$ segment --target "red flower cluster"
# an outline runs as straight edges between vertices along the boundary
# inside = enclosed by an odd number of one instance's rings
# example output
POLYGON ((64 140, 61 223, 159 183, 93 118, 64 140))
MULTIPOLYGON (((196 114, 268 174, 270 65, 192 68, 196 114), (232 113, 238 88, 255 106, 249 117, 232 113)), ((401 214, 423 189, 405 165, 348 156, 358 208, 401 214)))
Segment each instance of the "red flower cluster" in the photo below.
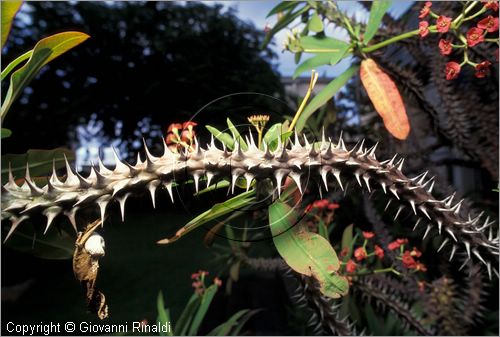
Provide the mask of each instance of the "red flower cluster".
POLYGON ((346 264, 346 271, 349 273, 354 273, 355 271, 357 266, 355 262, 350 259, 346 264))
POLYGON ((452 80, 458 77, 459 74, 461 69, 460 64, 456 63, 458 62, 447 62, 445 69, 445 76, 447 80, 452 80))
POLYGON ((365 239, 370 239, 376 236, 375 235, 373 232, 368 232, 362 231, 362 234, 365 239))
POLYGON ((483 36, 484 31, 483 29, 475 27, 474 27, 470 29, 469 30, 466 35, 467 43, 468 47, 472 47, 484 41, 484 34, 483 36))
POLYGON ((428 30, 429 23, 426 21, 421 21, 419 24, 419 34, 421 38, 422 38, 426 37, 429 33, 429 28, 428 30))
POLYGON ((420 14, 418 17, 419 19, 423 19, 425 17, 430 13, 430 9, 432 5, 432 2, 428 1, 423 5, 425 6, 421 9, 420 14))
POLYGON ((339 204, 332 202, 331 202, 327 199, 323 199, 321 200, 317 200, 315 201, 311 204, 306 207, 306 212, 308 212, 312 210, 313 209, 323 210, 325 209, 330 210, 334 210, 340 208, 339 204))
POLYGON ((177 123, 170 124, 167 130, 166 143, 171 149, 177 148, 177 145, 182 142, 191 145, 193 142, 196 135, 194 128, 198 124, 192 121, 188 121, 181 124, 177 123))
POLYGON ((440 51, 441 55, 445 56, 451 54, 452 50, 452 48, 451 41, 443 39, 440 39, 438 46, 439 46, 440 51))
POLYGON ((477 27, 481 29, 483 29, 490 33, 495 32, 499 30, 499 19, 498 17, 494 17, 490 15, 490 16, 487 17, 478 22, 477 27))
POLYGON ((414 256, 411 251, 406 250, 403 254, 401 258, 404 266, 409 269, 414 269, 417 271, 421 271, 425 272, 427 269, 425 265, 415 260, 414 256))
POLYGON ((396 240, 388 244, 388 249, 391 250, 395 250, 399 248, 400 248, 400 246, 408 243, 408 239, 396 239, 396 240))
POLYGON ((201 295, 203 294, 206 288, 204 282, 204 278, 209 274, 207 271, 199 270, 200 271, 196 272, 191 275, 191 279, 195 281, 193 283, 192 281, 192 286, 194 289, 196 294, 201 295))
POLYGON ((443 33, 447 33, 449 30, 451 24, 452 18, 445 16, 442 15, 438 17, 436 24, 436 28, 438 32, 443 33))
POLYGON ((354 252, 354 256, 358 262, 361 261, 367 257, 367 254, 365 248, 361 247, 358 247, 354 252))

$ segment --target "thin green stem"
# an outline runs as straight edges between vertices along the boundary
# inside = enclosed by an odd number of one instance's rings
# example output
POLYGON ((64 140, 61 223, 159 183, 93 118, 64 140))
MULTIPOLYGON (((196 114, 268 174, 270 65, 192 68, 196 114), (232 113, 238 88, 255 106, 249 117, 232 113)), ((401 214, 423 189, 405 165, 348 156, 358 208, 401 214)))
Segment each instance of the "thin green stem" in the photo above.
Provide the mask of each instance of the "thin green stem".
MULTIPOLYGON (((361 51, 365 53, 369 53, 389 45, 396 42, 409 38, 410 38, 419 34, 419 29, 418 29, 411 31, 401 34, 380 42, 376 44, 362 48, 361 51)), ((434 32, 437 26, 433 25, 428 27, 428 29, 432 32, 434 32)))
POLYGON ((474 14, 468 17, 464 18, 461 22, 469 21, 470 20, 482 14, 486 11, 486 9, 484 6, 483 8, 474 14))
POLYGON ((453 20, 452 25, 452 26, 457 27, 459 26, 459 24, 465 16, 467 14, 479 3, 481 2, 479 1, 473 1, 458 17, 453 20))
POLYGON ((33 53, 33 50, 31 50, 27 52, 18 57, 7 65, 7 67, 2 71, 0 76, 0 80, 4 80, 6 76, 22 62, 27 59, 30 58, 33 53))

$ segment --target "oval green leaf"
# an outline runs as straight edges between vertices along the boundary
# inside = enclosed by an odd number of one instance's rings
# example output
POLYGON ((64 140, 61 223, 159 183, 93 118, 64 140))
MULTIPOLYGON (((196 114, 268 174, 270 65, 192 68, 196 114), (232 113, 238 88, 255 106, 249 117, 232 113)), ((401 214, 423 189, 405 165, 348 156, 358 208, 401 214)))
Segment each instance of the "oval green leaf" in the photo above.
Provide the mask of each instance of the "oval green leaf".
POLYGON ((274 242, 278 252, 288 265, 295 271, 304 275, 314 277, 319 283, 321 292, 326 296, 333 298, 338 298, 347 294, 349 286, 346 277, 340 276, 337 272, 340 267, 340 263, 334 249, 328 241, 318 234, 307 231, 305 227, 300 224, 295 223, 300 220, 297 215, 291 207, 282 202, 277 201, 269 206, 269 220, 274 242))
POLYGON ((20 94, 24 88, 36 75, 42 67, 52 60, 89 38, 89 35, 79 32, 69 31, 50 36, 39 41, 33 49, 33 53, 26 64, 12 74, 9 87, 5 98, 1 107, 1 117, 2 121, 13 102, 20 94))
POLYGON ((305 36, 300 39, 300 44, 306 53, 336 53, 344 51, 348 49, 350 45, 344 41, 332 38, 326 37, 305 36))
POLYGON ((320 17, 317 13, 314 13, 309 21, 308 26, 308 27, 310 31, 318 33, 318 32, 322 32, 324 28, 323 23, 320 17))

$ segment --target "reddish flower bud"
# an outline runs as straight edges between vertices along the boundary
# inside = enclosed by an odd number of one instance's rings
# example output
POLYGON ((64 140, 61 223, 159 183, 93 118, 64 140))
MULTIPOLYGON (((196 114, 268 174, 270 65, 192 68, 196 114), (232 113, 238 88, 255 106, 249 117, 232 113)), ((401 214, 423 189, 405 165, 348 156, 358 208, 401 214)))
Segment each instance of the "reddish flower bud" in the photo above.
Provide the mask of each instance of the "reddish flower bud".
POLYGON ((179 139, 178 135, 172 134, 174 133, 169 133, 166 138, 166 143, 167 145, 176 144, 179 140, 179 139))
POLYGON ((396 242, 397 242, 401 245, 406 244, 408 243, 408 239, 404 238, 406 239, 397 239, 396 242))
POLYGON ((367 257, 366 250, 362 247, 358 247, 354 252, 354 256, 358 262, 366 258, 367 257))
POLYGON ((430 8, 432 4, 431 2, 426 2, 424 6, 420 11, 418 18, 421 19, 425 18, 430 12, 430 8))
POLYGON ((192 121, 187 121, 189 122, 184 122, 182 125, 182 129, 189 129, 189 127, 194 127, 198 125, 197 123, 192 121))
POLYGON ((340 207, 339 204, 335 203, 329 203, 328 205, 328 209, 331 210, 338 209, 340 207))
POLYGON ((483 41, 484 41, 484 30, 476 27, 470 28, 466 35, 467 43, 468 46, 472 47, 478 44, 483 41))
POLYGON ((422 263, 421 262, 417 262, 415 266, 415 270, 418 271, 426 272, 427 270, 426 266, 422 263))
POLYGON ((488 9, 490 9, 496 12, 499 8, 499 3, 496 1, 481 1, 484 3, 484 7, 488 9))
POLYGON ((384 251, 380 246, 376 245, 375 244, 374 249, 375 255, 380 259, 382 260, 384 257, 384 251))
POLYGON ((490 15, 477 23, 477 27, 481 29, 485 29, 486 31, 491 33, 492 32, 498 31, 499 27, 499 19, 494 17, 490 15))
POLYGON ((483 78, 487 76, 489 74, 491 62, 487 61, 484 61, 475 66, 476 71, 475 76, 475 77, 479 78, 483 78))
POLYGON ((439 46, 440 51, 441 55, 445 56, 450 54, 452 51, 451 41, 443 39, 440 39, 438 46, 439 46))
POLYGON ((421 38, 422 38, 426 37, 429 33, 429 28, 428 30, 429 23, 426 21, 421 21, 419 24, 419 34, 421 38))
POLYGON ((370 239, 374 237, 376 235, 372 232, 367 232, 363 231, 362 234, 365 239, 370 239))
POLYGON ((441 33, 445 33, 448 32, 451 24, 451 18, 446 16, 439 16, 437 20, 436 25, 437 31, 441 33))
POLYGON ((395 250, 399 248, 400 246, 400 244, 395 241, 392 242, 388 244, 388 249, 392 251, 393 250, 395 250))
POLYGON ((447 80, 452 80, 458 77, 460 70, 461 69, 459 64, 455 62, 449 62, 446 64, 445 71, 445 75, 447 80))
POLYGON ((416 257, 420 257, 422 254, 415 246, 412 251, 411 250, 410 255, 416 257))
POLYGON ((355 271, 357 266, 355 262, 350 259, 346 264, 346 271, 349 273, 354 273, 355 271))
POLYGON ((219 288, 222 284, 222 281, 217 277, 215 277, 213 283, 217 285, 219 288))

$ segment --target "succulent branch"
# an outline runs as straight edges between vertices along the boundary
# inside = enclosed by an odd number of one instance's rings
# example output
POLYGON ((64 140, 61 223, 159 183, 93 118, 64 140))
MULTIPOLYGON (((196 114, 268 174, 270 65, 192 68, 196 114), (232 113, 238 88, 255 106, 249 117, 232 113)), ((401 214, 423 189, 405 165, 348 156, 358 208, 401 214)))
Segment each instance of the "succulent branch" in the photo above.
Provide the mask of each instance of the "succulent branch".
POLYGON ((198 192, 201 179, 206 179, 207 188, 215 180, 224 178, 231 181, 231 190, 234 194, 238 177, 244 177, 249 190, 253 180, 271 179, 279 195, 285 177, 292 177, 302 193, 310 179, 322 182, 327 191, 334 178, 337 187, 344 188, 347 179, 353 179, 369 192, 377 188, 411 209, 418 218, 418 223, 426 224, 426 236, 432 229, 445 236, 443 247, 451 243, 451 259, 458 248, 465 251, 469 257, 481 261, 487 268, 490 275, 498 260, 498 238, 493 237, 492 221, 481 214, 465 214, 461 210, 463 200, 455 203, 453 195, 440 200, 433 196, 434 179, 427 179, 427 172, 412 178, 408 177, 402 173, 404 159, 395 156, 391 159, 380 162, 375 157, 376 145, 365 149, 364 141, 348 151, 342 138, 335 144, 323 136, 321 142, 312 145, 305 137, 303 146, 296 135, 290 147, 280 143, 275 151, 266 146, 264 150, 259 150, 250 134, 248 150, 243 151, 237 140, 233 151, 217 148, 213 140, 204 150, 198 145, 195 151, 174 153, 165 145, 162 157, 154 157, 146 147, 146 161, 139 159, 134 166, 121 161, 116 154, 116 165, 113 171, 106 168, 99 159, 99 167, 92 167, 89 177, 83 177, 66 162, 67 178, 61 183, 54 170, 45 187, 39 187, 31 180, 28 167, 23 186, 18 186, 10 172, 8 183, 2 187, 2 217, 12 220, 12 226, 6 237, 10 236, 20 223, 34 214, 44 214, 47 218, 46 231, 56 216, 64 213, 76 228, 75 216, 79 209, 97 205, 104 221, 109 204, 118 201, 123 219, 125 214, 125 203, 127 198, 146 190, 150 192, 154 206, 156 191, 159 187, 165 188, 174 202, 172 189, 175 184, 192 179, 198 192))

